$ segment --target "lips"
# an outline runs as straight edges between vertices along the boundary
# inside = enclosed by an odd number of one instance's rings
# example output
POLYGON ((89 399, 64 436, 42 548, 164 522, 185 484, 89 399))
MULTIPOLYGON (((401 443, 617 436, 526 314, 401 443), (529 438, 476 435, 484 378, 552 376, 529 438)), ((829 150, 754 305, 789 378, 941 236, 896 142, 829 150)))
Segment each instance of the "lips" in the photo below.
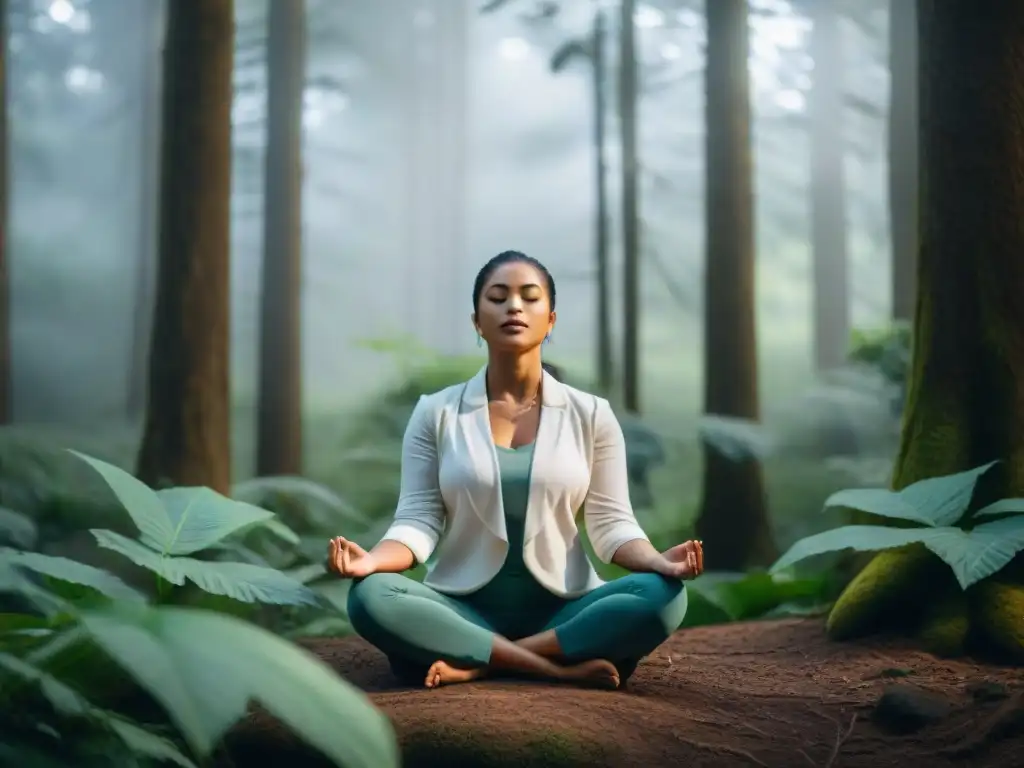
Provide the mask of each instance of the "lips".
POLYGON ((501 328, 526 328, 528 327, 526 323, 520 320, 509 320, 502 324, 501 328))

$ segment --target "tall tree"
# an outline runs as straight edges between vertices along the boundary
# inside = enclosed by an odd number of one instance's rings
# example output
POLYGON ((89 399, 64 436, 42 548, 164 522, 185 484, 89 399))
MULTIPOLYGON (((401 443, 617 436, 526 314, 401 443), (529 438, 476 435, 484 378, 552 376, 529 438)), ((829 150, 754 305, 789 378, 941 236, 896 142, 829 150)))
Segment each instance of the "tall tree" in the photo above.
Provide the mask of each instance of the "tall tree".
POLYGON ((595 182, 595 236, 597 337, 596 342, 596 364, 599 388, 607 394, 612 390, 614 371, 611 331, 609 215, 606 151, 606 70, 605 51, 606 29, 605 12, 599 0, 595 0, 591 52, 592 63, 591 76, 593 99, 595 182))
MULTIPOLYGON (((706 91, 706 260, 704 353, 705 375, 704 409, 706 414, 754 420, 759 418, 758 380, 755 320, 755 266, 750 89, 748 66, 749 38, 747 0, 716 0, 707 4, 706 91)), ((761 466, 755 458, 732 460, 705 442, 702 501, 696 525, 697 535, 705 541, 708 569, 740 570, 750 565, 769 563, 776 555, 768 522, 761 466)))
POLYGON ((301 332, 302 180, 302 118, 306 63, 306 16, 304 0, 271 2, 268 15, 268 52, 267 139, 264 199, 264 222, 256 469, 258 475, 299 474, 302 469, 302 336, 301 332))
POLYGON ((912 0, 890 0, 889 41, 890 97, 888 116, 888 169, 890 225, 892 257, 892 314, 894 319, 910 322, 913 318, 916 289, 916 268, 918 228, 918 111, 916 2, 912 0))
POLYGON ((231 119, 234 13, 233 0, 175 0, 169 3, 165 37, 158 273, 145 427, 138 462, 138 475, 147 484, 203 485, 225 493, 230 487, 230 393, 229 386, 231 119))
POLYGON ((624 331, 623 336, 623 392, 624 406, 630 413, 640 412, 639 372, 640 340, 640 312, 639 299, 640 251, 639 170, 637 140, 638 72, 636 52, 636 0, 621 0, 619 28, 619 85, 618 89, 622 172, 623 290, 624 331))
POLYGON ((6 0, 0 0, 0 424, 9 424, 13 417, 10 324, 10 300, 8 244, 10 203, 9 199, 10 177, 9 169, 8 90, 8 4, 6 0))
MULTIPOLYGON (((1024 3, 986 2, 983 11, 970 0, 918 0, 920 110, 918 126, 921 155, 920 221, 913 359, 899 452, 892 482, 897 490, 924 478, 947 475, 1001 459, 1001 471, 980 494, 991 498, 1024 497, 1024 305, 1020 300, 1024 277, 1024 231, 1019 222, 1024 206, 1024 81, 1018 73, 1024 57, 1024 3)), ((919 545, 877 555, 848 586, 831 613, 828 626, 834 637, 845 638, 909 621, 929 647, 946 652, 959 651, 967 640, 979 641, 1024 659, 1024 557, 1020 552, 1007 568, 963 593, 945 565, 919 545)))
POLYGON ((157 261, 160 123, 162 71, 157 53, 161 48, 165 16, 164 3, 151 1, 134 5, 139 33, 137 41, 141 49, 139 57, 142 64, 138 72, 138 108, 137 117, 139 149, 138 158, 140 179, 139 212, 136 222, 137 250, 135 254, 135 310, 127 384, 127 416, 132 420, 144 413, 147 382, 147 366, 152 330, 151 326, 156 265, 157 261))
POLYGON ((810 213, 813 268, 813 339, 814 359, 817 369, 823 371, 840 367, 845 362, 850 326, 845 176, 844 169, 845 141, 844 130, 843 50, 838 0, 817 0, 807 6, 813 23, 810 46, 813 63, 813 85, 809 103, 811 156, 810 213))

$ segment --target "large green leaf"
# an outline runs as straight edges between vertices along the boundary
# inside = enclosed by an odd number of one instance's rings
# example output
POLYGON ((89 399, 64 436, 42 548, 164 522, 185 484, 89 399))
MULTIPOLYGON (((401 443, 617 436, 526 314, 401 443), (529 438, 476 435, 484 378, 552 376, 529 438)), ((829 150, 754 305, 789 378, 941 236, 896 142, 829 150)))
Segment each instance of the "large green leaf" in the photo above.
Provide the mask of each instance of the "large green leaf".
POLYGON ((997 463, 992 462, 983 466, 960 473, 921 480, 897 492, 881 489, 846 489, 831 495, 824 504, 825 509, 844 507, 883 517, 908 521, 934 527, 954 525, 965 516, 978 480, 997 463))
POLYGON ((173 743, 119 716, 91 705, 84 697, 49 673, 10 654, 0 653, 0 669, 12 674, 26 682, 37 685, 41 693, 56 711, 65 715, 89 718, 108 728, 135 754, 160 761, 171 762, 183 768, 198 768, 173 743))
POLYGON ((929 516, 902 498, 899 493, 883 489, 846 489, 834 493, 825 500, 824 509, 847 508, 886 518, 910 521, 925 525, 933 525, 929 516))
POLYGON ((95 469, 102 477, 129 514, 144 540, 158 542, 171 541, 176 533, 167 515, 163 503, 156 492, 129 473, 115 466, 76 451, 70 451, 95 469))
POLYGON ((266 603, 284 605, 317 605, 319 601, 316 594, 306 586, 276 569, 244 563, 199 560, 194 558, 164 556, 139 542, 109 530, 93 529, 92 533, 101 547, 117 552, 138 565, 152 571, 171 584, 182 587, 188 579, 206 592, 229 597, 246 603, 266 603))
POLYGON ((28 549, 35 546, 38 536, 38 530, 32 519, 20 513, 0 506, 0 542, 6 543, 22 549, 28 549))
POLYGON ((984 465, 962 472, 944 476, 923 479, 900 490, 900 497, 909 504, 928 517, 930 524, 937 527, 954 525, 962 520, 967 510, 979 479, 999 462, 990 462, 984 465))
POLYGON ((937 529, 925 528, 905 529, 880 526, 853 525, 841 527, 810 536, 798 541, 771 567, 770 572, 775 573, 798 562, 814 556, 850 549, 857 551, 876 551, 898 547, 913 543, 921 543, 937 529))
POLYGON ((966 589, 973 584, 998 572, 1010 562, 1016 554, 1024 549, 1024 516, 1014 516, 982 524, 967 532, 956 529, 936 529, 936 532, 946 530, 956 532, 925 542, 927 547, 949 564, 962 588, 966 589))
POLYGON ((992 503, 980 509, 974 513, 974 517, 978 518, 1009 514, 1024 514, 1024 498, 1005 498, 992 503))
POLYGON ((160 608, 113 605, 103 610, 84 614, 83 626, 100 646, 161 703, 195 753, 207 757, 228 728, 246 713, 249 702, 255 700, 340 766, 348 768, 399 768, 399 751, 390 723, 360 692, 337 676, 331 669, 304 650, 261 629, 225 615, 183 608, 160 608))
POLYGON ((171 538, 161 541, 152 541, 143 536, 142 541, 154 549, 169 555, 190 555, 208 548, 236 532, 267 521, 274 517, 273 513, 255 506, 225 497, 208 488, 202 487, 177 487, 157 492, 174 532, 171 538))
POLYGON ((227 498, 208 488, 198 487, 181 487, 155 491, 124 470, 100 460, 72 451, 76 455, 91 465, 103 478, 131 517, 139 531, 141 541, 153 549, 169 555, 189 555, 207 548, 238 531, 273 518, 273 513, 254 506, 227 498))
POLYGON ((59 580, 93 589, 110 598, 141 602, 145 601, 144 596, 107 571, 66 558, 31 552, 26 552, 0 547, 0 568, 11 567, 24 569, 59 580))

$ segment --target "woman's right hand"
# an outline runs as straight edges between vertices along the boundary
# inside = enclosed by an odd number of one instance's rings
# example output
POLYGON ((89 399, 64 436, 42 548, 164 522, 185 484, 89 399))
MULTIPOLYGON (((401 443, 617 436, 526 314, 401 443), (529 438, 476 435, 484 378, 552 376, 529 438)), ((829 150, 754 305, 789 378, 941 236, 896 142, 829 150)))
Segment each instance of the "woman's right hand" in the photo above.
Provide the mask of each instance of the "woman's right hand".
POLYGON ((341 537, 336 537, 329 542, 326 566, 329 571, 343 578, 363 578, 376 572, 377 566, 373 556, 356 543, 341 537))

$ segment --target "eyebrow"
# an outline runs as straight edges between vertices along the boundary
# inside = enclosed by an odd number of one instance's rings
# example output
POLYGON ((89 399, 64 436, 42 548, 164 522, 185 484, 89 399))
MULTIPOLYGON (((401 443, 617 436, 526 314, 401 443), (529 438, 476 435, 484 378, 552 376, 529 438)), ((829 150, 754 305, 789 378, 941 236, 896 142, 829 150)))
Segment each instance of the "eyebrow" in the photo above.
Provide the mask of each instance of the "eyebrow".
MULTIPOLYGON (((488 289, 495 288, 508 290, 511 288, 507 284, 501 283, 494 283, 489 286, 488 289)), ((536 283, 528 283, 520 286, 521 289, 528 288, 540 288, 541 286, 536 283)))

